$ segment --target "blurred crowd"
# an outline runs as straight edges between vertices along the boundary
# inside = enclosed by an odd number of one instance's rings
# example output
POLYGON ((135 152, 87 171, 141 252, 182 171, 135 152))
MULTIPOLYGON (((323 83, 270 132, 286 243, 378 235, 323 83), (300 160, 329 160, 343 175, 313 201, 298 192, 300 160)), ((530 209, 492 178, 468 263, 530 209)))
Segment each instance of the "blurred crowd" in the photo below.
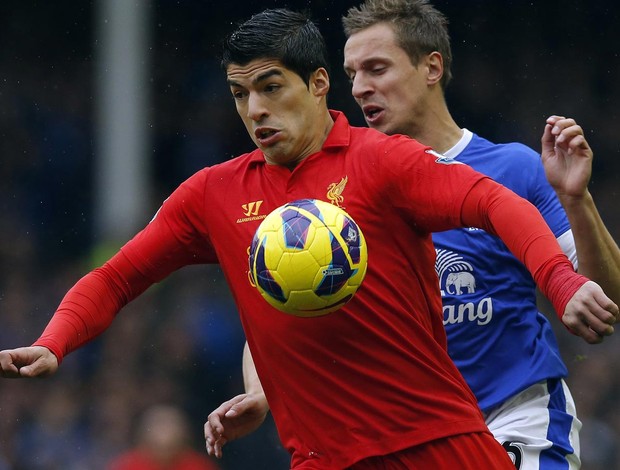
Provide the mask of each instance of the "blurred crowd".
MULTIPOLYGON (((106 334, 67 357, 56 376, 42 380, 0 381, 0 470, 110 470, 117 456, 143 447, 145 419, 178 423, 183 444, 206 457, 201 425, 214 406, 242 391, 241 359, 244 337, 230 295, 217 266, 201 266, 182 269, 124 309, 106 334)), ((0 305, 0 350, 30 344, 37 338, 65 292, 82 275, 105 260, 107 242, 94 233, 93 187, 96 129, 92 113, 95 106, 94 19, 96 2, 71 0, 64 2, 4 2, 0 7, 0 305)), ((533 2, 474 0, 465 2, 434 2, 450 19, 454 58, 454 78, 447 99, 458 124, 497 142, 518 140, 538 149, 546 115, 562 114, 574 117, 583 126, 596 158, 591 190, 611 233, 620 241, 619 180, 620 170, 620 105, 619 8, 615 2, 533 2)), ((232 24, 260 8, 247 2, 153 0, 148 2, 152 24, 150 88, 152 212, 143 215, 146 224, 168 193, 197 169, 253 148, 236 114, 217 60, 219 40, 232 24)), ((620 337, 610 337, 602 345, 588 346, 553 321, 570 374, 569 382, 583 423, 582 453, 585 470, 620 469, 620 405, 616 397, 620 391, 620 337)), ((354 124, 364 125, 341 69, 343 39, 339 18, 356 1, 318 0, 280 2, 276 0, 261 3, 260 7, 285 6, 309 9, 326 36, 333 54, 331 106, 345 111, 354 124)), ((224 459, 201 464, 194 469, 286 469, 288 460, 270 420, 256 434, 226 446, 224 459)))

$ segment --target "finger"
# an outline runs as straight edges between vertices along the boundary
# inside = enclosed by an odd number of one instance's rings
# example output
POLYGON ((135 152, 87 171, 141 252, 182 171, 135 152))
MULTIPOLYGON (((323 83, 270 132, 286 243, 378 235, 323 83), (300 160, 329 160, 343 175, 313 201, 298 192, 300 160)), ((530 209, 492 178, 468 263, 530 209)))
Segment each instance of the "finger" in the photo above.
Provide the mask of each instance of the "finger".
POLYGON ((207 421, 204 426, 205 441, 206 445, 207 454, 211 456, 217 456, 216 445, 221 436, 214 431, 210 423, 207 421))
POLYGON ((576 121, 571 118, 561 117, 555 121, 553 125, 553 133, 557 135, 558 134, 564 130, 571 127, 576 125, 576 121))
POLYGON ((586 155, 591 152, 590 146, 585 138, 582 134, 579 134, 569 138, 568 143, 569 148, 575 153, 578 151, 586 155))
POLYGON ((37 364, 37 363, 30 365, 21 367, 18 372, 18 374, 22 377, 28 378, 35 377, 39 375, 41 371, 37 364))
POLYGON ((613 316, 614 320, 614 325, 619 319, 620 321, 620 310, 619 308, 613 301, 609 300, 609 302, 604 308, 613 316))
POLYGON ((28 378, 37 377, 43 377, 51 374, 52 372, 47 362, 41 359, 37 359, 36 361, 30 364, 20 367, 18 373, 20 377, 28 378))
POLYGON ((572 327, 572 329, 577 331, 579 335, 591 343, 597 343, 602 341, 605 336, 611 336, 614 332, 614 328, 612 325, 616 318, 609 312, 597 306, 590 306, 584 314, 580 315, 577 325, 572 327))
POLYGON ((565 117, 563 116, 555 115, 551 115, 546 119, 546 123, 551 125, 552 127, 558 120, 565 119, 565 117))
POLYGON ((226 439, 222 437, 216 441, 214 446, 215 452, 215 456, 218 458, 222 458, 223 454, 223 446, 227 443, 226 439))
POLYGON ((548 153, 553 151, 555 144, 555 136, 551 133, 553 126, 550 124, 546 124, 541 138, 541 142, 542 150, 543 154, 548 153))
POLYGON ((216 437, 211 426, 209 422, 207 420, 204 425, 204 437, 207 445, 210 446, 215 442, 216 438, 216 437))
POLYGON ((18 368, 12 364, 8 364, 6 365, 1 365, 0 368, 0 376, 4 378, 20 378, 20 374, 18 368))
POLYGON ((615 322, 615 315, 611 312, 602 307, 597 302, 593 301, 584 305, 582 312, 579 316, 579 322, 590 330, 602 337, 609 336, 614 333, 614 327, 612 326, 615 322))
POLYGON ((556 140, 558 143, 567 142, 577 139, 577 140, 582 139, 585 143, 585 138, 583 134, 583 130, 580 125, 575 124, 571 124, 573 125, 561 126, 557 125, 553 128, 559 130, 556 140))
POLYGON ((614 327, 596 318, 593 319, 589 319, 587 322, 589 329, 595 332, 602 337, 612 335, 614 332, 614 327))
POLYGON ((225 414, 224 416, 228 418, 236 417, 245 413, 251 406, 251 401, 246 396, 238 402, 235 402, 225 414))
POLYGON ((222 423, 219 415, 212 413, 208 418, 208 422, 212 431, 212 435, 215 439, 219 438, 224 431, 224 427, 222 423))
POLYGON ((615 325, 619 318, 619 313, 617 308, 615 304, 610 301, 610 303, 601 307, 597 314, 598 319, 608 325, 615 325))
POLYGON ((19 370, 16 365, 10 350, 6 350, 1 352, 0 353, 0 376, 6 378, 14 378, 19 376, 19 370))
POLYGON ((602 336, 597 333, 591 329, 589 329, 589 333, 588 334, 584 339, 590 344, 599 344, 603 342, 604 340, 604 336, 602 336))
POLYGON ((602 336, 592 329, 584 322, 579 323, 571 326, 570 331, 574 334, 580 337, 588 343, 591 344, 599 344, 604 340, 604 336, 602 336))
POLYGON ((599 288, 599 289, 593 291, 593 298, 596 304, 591 309, 600 320, 610 325, 614 325, 620 317, 620 309, 616 303, 614 302, 599 288))

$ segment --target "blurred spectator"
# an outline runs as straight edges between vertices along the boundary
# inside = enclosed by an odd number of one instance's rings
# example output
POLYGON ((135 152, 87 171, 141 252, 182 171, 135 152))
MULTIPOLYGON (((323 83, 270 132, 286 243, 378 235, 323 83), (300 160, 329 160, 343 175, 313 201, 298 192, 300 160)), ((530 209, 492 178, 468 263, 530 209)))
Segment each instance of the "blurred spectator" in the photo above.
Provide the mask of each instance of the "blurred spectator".
POLYGON ((145 411, 138 424, 136 445, 113 460, 108 466, 108 470, 216 470, 220 467, 207 457, 206 452, 198 452, 191 447, 188 422, 186 417, 180 409, 172 406, 162 405, 157 405, 145 411))
POLYGON ((28 416, 18 428, 16 447, 21 465, 30 470, 49 470, 53 469, 80 470, 86 470, 89 457, 88 453, 90 444, 80 415, 82 403, 78 398, 79 390, 77 386, 66 381, 59 381, 55 380, 45 399, 36 410, 36 414, 28 416))

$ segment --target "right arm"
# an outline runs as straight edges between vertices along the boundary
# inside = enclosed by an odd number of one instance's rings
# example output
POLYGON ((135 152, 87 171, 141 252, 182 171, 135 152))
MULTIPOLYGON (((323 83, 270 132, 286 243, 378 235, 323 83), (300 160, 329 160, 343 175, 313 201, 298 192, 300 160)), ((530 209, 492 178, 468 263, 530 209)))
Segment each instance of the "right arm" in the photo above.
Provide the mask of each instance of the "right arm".
POLYGON ((39 339, 31 347, 23 347, 11 350, 0 351, 0 375, 9 378, 19 378, 45 376, 55 373, 65 356, 95 338, 109 326, 120 309, 150 286, 152 282, 135 269, 123 253, 119 252, 101 267, 92 271, 79 280, 67 293, 39 339))
POLYGON ((32 346, 0 351, 0 376, 11 378, 43 376, 54 373, 65 356, 96 337, 108 328, 121 308, 144 292, 150 285, 163 279, 174 271, 185 265, 208 262, 215 258, 212 248, 194 228, 203 219, 200 210, 188 213, 192 209, 191 202, 197 199, 193 193, 199 188, 202 181, 195 177, 175 191, 164 203, 152 221, 105 264, 82 277, 66 294, 41 336, 32 346), (183 243, 179 243, 180 235, 184 235, 183 243))
POLYGON ((570 223, 578 258, 578 271, 599 284, 616 304, 620 302, 620 250, 605 225, 598 211, 588 187, 592 173, 593 152, 585 138, 581 127, 572 119, 551 115, 547 120, 541 142, 542 148, 541 155, 547 179, 556 192, 570 223))

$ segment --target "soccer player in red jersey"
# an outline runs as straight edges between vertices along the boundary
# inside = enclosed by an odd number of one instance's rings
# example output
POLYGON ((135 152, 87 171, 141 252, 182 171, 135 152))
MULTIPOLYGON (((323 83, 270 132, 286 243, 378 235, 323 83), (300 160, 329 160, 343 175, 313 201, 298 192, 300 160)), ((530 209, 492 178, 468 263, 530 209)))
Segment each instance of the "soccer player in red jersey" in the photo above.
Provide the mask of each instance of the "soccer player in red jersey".
POLYGON ((327 109, 329 79, 324 41, 316 27, 302 14, 280 9, 263 11, 238 27, 224 42, 223 64, 237 110, 258 149, 221 164, 201 170, 179 186, 162 205, 154 219, 103 266, 88 273, 71 288, 34 346, 0 351, 0 371, 4 377, 33 377, 55 373, 64 356, 104 331, 121 308, 152 285, 184 266, 201 263, 219 263, 231 288, 257 370, 282 441, 290 453, 292 469, 491 469, 513 469, 513 464, 487 428, 475 398, 448 355, 431 233, 456 227, 479 227, 500 237, 530 271, 540 287, 576 334, 612 335, 618 309, 597 284, 576 273, 536 209, 520 197, 467 166, 445 158, 406 136, 387 136, 373 129, 351 127, 343 114, 327 109), (356 221, 367 240, 369 265, 363 285, 351 301, 337 312, 308 320, 273 309, 247 280, 247 251, 261 218, 286 202, 304 197, 339 202, 356 221), (337 201, 328 200, 328 187, 346 181, 337 201))
MULTIPOLYGON (((426 0, 366 0, 358 7, 350 8, 343 20, 347 40, 344 50, 344 68, 351 81, 352 92, 370 127, 389 134, 405 134, 495 179, 534 204, 579 272, 598 282, 612 299, 620 299, 620 251, 602 221, 587 187, 592 171, 592 152, 575 120, 554 116, 548 118, 542 141, 542 155, 518 143, 495 144, 457 125, 450 113, 443 93, 451 79, 452 56, 446 18, 426 0)), ((574 402, 564 378, 568 375, 548 319, 538 311, 534 280, 507 248, 481 229, 462 228, 432 234, 438 256, 436 261, 450 355, 474 393, 491 432, 507 450, 518 470, 559 469, 580 468, 579 422, 574 402)), ((245 393, 226 401, 210 413, 204 428, 208 452, 221 458, 223 445, 256 429, 264 420, 269 408, 253 366, 249 349, 245 347, 243 362, 245 393)), ((585 340, 594 344, 604 339, 593 331, 585 340)))

